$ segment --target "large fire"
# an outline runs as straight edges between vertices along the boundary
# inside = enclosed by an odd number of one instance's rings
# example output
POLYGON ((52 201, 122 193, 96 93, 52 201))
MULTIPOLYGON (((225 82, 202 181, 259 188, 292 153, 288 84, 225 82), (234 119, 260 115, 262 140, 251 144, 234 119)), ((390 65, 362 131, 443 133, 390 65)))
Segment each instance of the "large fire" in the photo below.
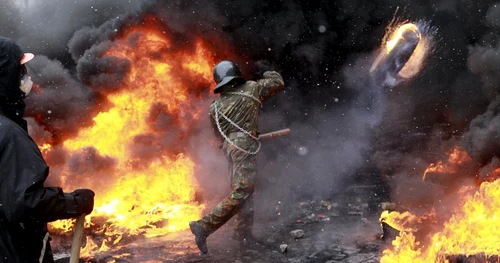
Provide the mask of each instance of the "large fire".
MULTIPOLYGON (((204 206, 195 201, 196 182, 194 176, 195 163, 184 153, 173 154, 164 149, 149 148, 151 157, 144 161, 133 150, 131 143, 141 135, 157 135, 164 134, 165 130, 159 130, 149 123, 154 105, 156 111, 167 113, 175 127, 187 133, 203 110, 192 105, 190 101, 194 95, 191 89, 207 89, 207 94, 212 83, 211 72, 215 59, 201 39, 196 42, 194 50, 184 51, 176 49, 170 51, 171 41, 168 34, 157 26, 159 22, 151 18, 146 23, 131 28, 112 44, 104 56, 118 57, 130 61, 131 66, 123 82, 123 87, 107 95, 107 100, 111 103, 111 107, 95 116, 93 126, 81 130, 77 137, 65 141, 63 146, 70 153, 85 152, 89 146, 95 148, 100 155, 111 157, 115 162, 115 168, 104 178, 92 178, 88 185, 79 181, 78 186, 66 176, 63 180, 63 187, 68 191, 78 187, 94 186, 96 195, 94 212, 86 218, 87 226, 93 227, 94 233, 100 233, 113 238, 100 243, 87 236, 86 246, 82 252, 83 256, 90 256, 99 251, 107 250, 109 246, 117 243, 126 235, 130 236, 139 235, 150 237, 187 229, 189 221, 199 217, 204 206), (102 225, 96 230, 97 221, 102 225), (189 79, 179 77, 188 75, 189 79)), ((71 221, 64 220, 52 223, 51 227, 56 230, 71 231, 71 221)), ((51 146, 46 144, 40 147, 45 154, 51 150, 51 146)))
MULTIPOLYGON (((490 180, 497 177, 498 169, 493 171, 487 177, 488 181, 483 181, 478 188, 473 185, 468 185, 456 190, 453 194, 456 200, 453 207, 448 207, 449 214, 432 215, 444 218, 441 222, 429 220, 426 216, 414 215, 408 212, 401 213, 395 212, 384 212, 381 217, 381 221, 386 223, 401 231, 399 236, 392 243, 392 247, 383 252, 382 263, 411 262, 437 262, 442 263, 449 262, 453 256, 471 256, 482 255, 483 261, 488 263, 487 256, 500 256, 500 229, 499 225, 500 217, 500 180, 490 180), (424 220, 426 225, 433 225, 432 230, 421 241, 414 233, 421 230, 417 223, 422 223, 424 220)), ((429 166, 425 173, 437 171, 442 173, 457 174, 456 168, 464 163, 473 161, 465 151, 457 147, 450 154, 447 161, 429 166)))

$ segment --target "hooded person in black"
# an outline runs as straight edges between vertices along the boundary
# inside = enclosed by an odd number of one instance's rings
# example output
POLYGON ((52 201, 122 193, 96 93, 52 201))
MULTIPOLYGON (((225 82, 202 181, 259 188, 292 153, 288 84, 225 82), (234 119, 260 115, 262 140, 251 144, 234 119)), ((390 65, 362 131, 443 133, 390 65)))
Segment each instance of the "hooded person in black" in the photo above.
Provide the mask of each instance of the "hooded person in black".
POLYGON ((27 133, 27 122, 23 119, 25 107, 24 99, 31 89, 32 83, 26 70, 25 63, 32 59, 33 55, 22 51, 21 47, 8 38, 0 37, 0 262, 18 263, 32 263, 36 262, 47 263, 54 262, 47 229, 47 223, 52 221, 77 217, 82 214, 89 214, 93 211, 94 199, 94 191, 87 189, 78 189, 71 193, 64 193, 60 187, 45 187, 44 183, 49 173, 49 169, 37 145, 27 133))

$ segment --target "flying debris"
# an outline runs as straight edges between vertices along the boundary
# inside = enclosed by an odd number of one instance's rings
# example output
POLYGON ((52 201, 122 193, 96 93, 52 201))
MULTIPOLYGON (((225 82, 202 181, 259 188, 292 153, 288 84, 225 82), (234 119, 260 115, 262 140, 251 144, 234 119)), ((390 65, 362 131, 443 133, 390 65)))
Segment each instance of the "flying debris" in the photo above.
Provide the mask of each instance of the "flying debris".
POLYGON ((418 24, 411 23, 407 23, 401 25, 391 32, 389 31, 389 37, 385 37, 386 41, 378 56, 372 65, 370 72, 375 83, 379 85, 393 87, 402 80, 411 78, 419 72, 425 59, 429 52, 430 48, 430 40, 422 31, 418 24))

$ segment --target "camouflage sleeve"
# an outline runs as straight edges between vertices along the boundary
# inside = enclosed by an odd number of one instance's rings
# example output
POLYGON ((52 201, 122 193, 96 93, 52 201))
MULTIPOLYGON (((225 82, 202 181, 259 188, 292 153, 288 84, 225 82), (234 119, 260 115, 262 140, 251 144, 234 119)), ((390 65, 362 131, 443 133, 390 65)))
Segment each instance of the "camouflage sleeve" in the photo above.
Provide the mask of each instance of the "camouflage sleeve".
POLYGON ((260 100, 263 101, 273 96, 284 88, 284 82, 282 76, 278 73, 274 71, 266 71, 263 75, 262 79, 256 80, 259 85, 259 92, 260 100))

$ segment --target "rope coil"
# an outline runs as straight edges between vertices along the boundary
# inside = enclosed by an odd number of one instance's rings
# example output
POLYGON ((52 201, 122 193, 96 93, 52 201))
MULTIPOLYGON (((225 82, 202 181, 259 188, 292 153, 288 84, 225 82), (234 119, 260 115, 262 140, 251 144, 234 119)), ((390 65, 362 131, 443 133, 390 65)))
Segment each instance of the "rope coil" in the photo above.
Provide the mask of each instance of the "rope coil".
MULTIPOLYGON (((248 154, 253 155, 257 154, 260 150, 261 146, 261 143, 257 137, 252 135, 250 132, 244 129, 238 125, 223 113, 219 111, 218 104, 217 100, 214 104, 215 110, 215 119, 217 128, 222 137, 229 143, 237 149, 243 152, 248 154), (242 148, 237 145, 232 141, 230 139, 222 130, 219 120, 219 115, 220 115, 229 123, 235 127, 246 135, 255 140, 258 144, 258 146, 256 150, 252 152, 253 151, 248 151, 242 148)), ((237 92, 227 92, 227 94, 238 95, 253 99, 253 100, 257 102, 262 106, 262 102, 258 99, 251 95, 243 93, 237 92)))

